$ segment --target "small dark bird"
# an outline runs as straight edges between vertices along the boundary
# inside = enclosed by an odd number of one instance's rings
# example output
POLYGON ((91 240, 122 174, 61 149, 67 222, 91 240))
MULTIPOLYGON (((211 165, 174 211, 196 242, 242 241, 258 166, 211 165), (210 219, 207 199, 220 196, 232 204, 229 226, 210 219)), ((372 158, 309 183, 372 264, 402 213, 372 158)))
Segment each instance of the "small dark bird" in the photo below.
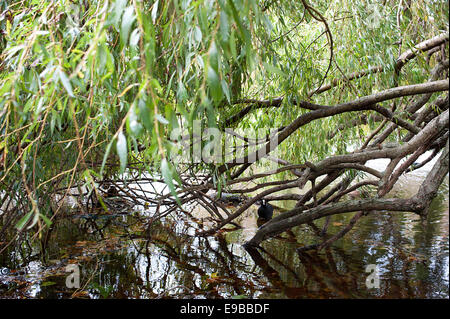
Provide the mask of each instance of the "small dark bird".
POLYGON ((266 220, 270 220, 272 218, 273 214, 273 206, 270 204, 264 199, 260 200, 262 201, 259 201, 260 206, 258 209, 258 217, 266 220))

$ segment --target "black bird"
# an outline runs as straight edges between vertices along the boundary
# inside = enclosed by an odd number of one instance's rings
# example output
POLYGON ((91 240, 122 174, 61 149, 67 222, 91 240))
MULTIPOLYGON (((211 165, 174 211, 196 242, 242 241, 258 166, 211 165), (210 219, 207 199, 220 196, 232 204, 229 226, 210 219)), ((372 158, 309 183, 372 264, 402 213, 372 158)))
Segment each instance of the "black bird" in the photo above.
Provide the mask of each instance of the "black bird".
POLYGON ((258 209, 258 217, 266 220, 270 220, 272 218, 273 214, 273 206, 270 204, 264 199, 260 200, 262 201, 259 201, 260 206, 258 209))

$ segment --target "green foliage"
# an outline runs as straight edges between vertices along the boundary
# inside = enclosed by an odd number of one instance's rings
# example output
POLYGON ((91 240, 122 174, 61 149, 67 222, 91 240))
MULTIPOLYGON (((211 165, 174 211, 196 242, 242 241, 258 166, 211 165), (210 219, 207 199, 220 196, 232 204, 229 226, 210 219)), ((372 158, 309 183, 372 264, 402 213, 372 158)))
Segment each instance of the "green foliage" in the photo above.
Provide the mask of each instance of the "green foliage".
MULTIPOLYGON (((242 108, 236 101, 241 98, 263 99, 280 96, 286 96, 282 106, 269 112, 265 109, 254 112, 235 125, 242 127, 279 127, 287 124, 305 111, 292 105, 292 99, 308 99, 308 94, 322 83, 330 58, 329 44, 324 33, 326 27, 306 12, 302 1, 210 0, 166 0, 148 1, 140 0, 48 1, 29 0, 16 2, 0 0, 0 166, 0 189, 14 195, 16 201, 24 203, 21 209, 23 217, 17 224, 21 229, 32 216, 40 216, 37 208, 49 201, 49 197, 57 188, 73 186, 81 181, 92 190, 95 180, 124 173, 133 159, 140 159, 139 170, 159 171, 174 194, 178 168, 172 163, 170 133, 174 128, 191 126, 193 120, 198 119, 215 127, 242 108), (82 178, 87 169, 93 178, 82 178)), ((364 1, 346 0, 342 1, 314 1, 309 3, 324 16, 334 37, 334 57, 328 77, 331 79, 376 65, 385 66, 387 73, 358 79, 349 87, 338 87, 317 97, 314 102, 331 105, 360 96, 391 85, 393 64, 400 52, 448 28, 448 3, 444 1, 413 1, 409 9, 399 12, 397 2, 390 1, 385 5, 364 1), (380 24, 373 28, 367 26, 368 6, 381 14, 380 24), (396 43, 402 38, 402 50, 396 43)), ((316 160, 336 151, 345 151, 345 143, 358 137, 358 132, 351 130, 342 134, 333 146, 326 142, 329 129, 349 121, 352 115, 344 115, 309 124, 308 129, 298 131, 280 147, 288 159, 316 160)), ((400 84, 416 83, 425 80, 427 66, 420 59, 408 65, 400 84)))
POLYGON ((93 282, 89 285, 95 290, 98 291, 98 292, 103 299, 105 299, 109 298, 114 288, 114 286, 110 285, 108 285, 104 287, 99 284, 95 282, 93 282))

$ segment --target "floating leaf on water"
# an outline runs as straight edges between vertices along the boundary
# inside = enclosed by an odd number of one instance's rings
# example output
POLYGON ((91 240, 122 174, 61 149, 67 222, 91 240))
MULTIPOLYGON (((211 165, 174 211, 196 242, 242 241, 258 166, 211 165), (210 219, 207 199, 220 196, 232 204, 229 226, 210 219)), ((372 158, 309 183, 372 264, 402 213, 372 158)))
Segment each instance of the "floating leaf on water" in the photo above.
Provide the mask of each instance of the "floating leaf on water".
POLYGON ((57 284, 56 282, 50 281, 45 281, 47 282, 43 282, 39 285, 42 287, 51 286, 57 284))
POLYGON ((84 290, 83 291, 79 291, 74 293, 73 295, 72 293, 72 298, 77 298, 84 297, 88 296, 89 292, 84 290))

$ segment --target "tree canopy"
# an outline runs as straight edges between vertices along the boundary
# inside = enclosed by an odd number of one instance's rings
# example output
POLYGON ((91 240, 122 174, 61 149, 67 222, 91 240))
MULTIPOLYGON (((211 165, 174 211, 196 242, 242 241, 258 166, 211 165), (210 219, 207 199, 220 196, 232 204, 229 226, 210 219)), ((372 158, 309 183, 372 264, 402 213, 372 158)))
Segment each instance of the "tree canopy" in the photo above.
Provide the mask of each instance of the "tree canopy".
POLYGON ((189 0, 155 1, 133 0, 32 0, 12 1, 0 0, 0 200, 4 219, 3 230, 16 226, 20 231, 36 226, 39 231, 51 224, 64 198, 75 190, 101 201, 103 183, 112 183, 136 203, 149 202, 157 208, 156 217, 161 217, 194 201, 201 201, 217 224, 203 234, 213 233, 234 220, 260 198, 293 201, 295 208, 278 216, 264 226, 250 243, 257 244, 262 240, 296 225, 306 223, 338 213, 355 212, 354 223, 365 214, 382 209, 424 213, 448 171, 448 1, 361 1, 189 0), (256 162, 238 161, 179 163, 181 135, 171 135, 176 128, 193 136, 196 124, 228 133, 243 143, 244 152, 236 158, 261 150, 280 166, 274 171, 266 172, 261 156, 256 155, 256 162), (420 165, 416 160, 428 152, 428 161, 439 158, 416 196, 409 199, 384 199, 402 174, 420 165), (211 189, 251 195, 236 211, 222 214, 207 193, 211 189), (149 197, 127 190, 126 183, 140 180, 165 182, 171 194, 156 192, 149 197), (266 129, 264 138, 254 145, 238 134, 243 129, 266 129), (346 201, 344 195, 361 188, 375 189, 371 196, 355 201, 346 201), (378 158, 388 158, 391 162, 383 173, 368 167, 365 162, 378 158), (279 194, 283 190, 304 187, 308 181, 312 187, 305 195, 279 194), (251 180, 256 181, 254 189, 239 189, 232 186, 251 180))

